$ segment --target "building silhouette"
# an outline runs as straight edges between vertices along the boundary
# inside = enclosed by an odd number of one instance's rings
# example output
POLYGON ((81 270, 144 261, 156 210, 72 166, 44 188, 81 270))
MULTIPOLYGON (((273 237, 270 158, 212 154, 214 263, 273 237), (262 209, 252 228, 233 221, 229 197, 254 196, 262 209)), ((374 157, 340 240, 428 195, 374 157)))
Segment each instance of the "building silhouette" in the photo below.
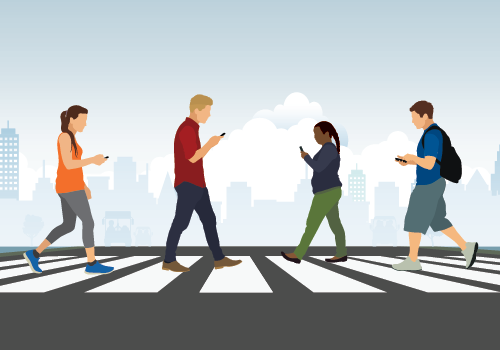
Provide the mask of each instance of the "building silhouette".
POLYGON ((33 196, 32 198, 34 202, 44 202, 46 206, 49 200, 58 199, 53 185, 50 181, 51 178, 45 177, 45 160, 43 160, 43 169, 42 178, 38 178, 38 181, 35 186, 35 190, 33 192, 33 196))
POLYGON ((495 170, 493 174, 491 174, 491 189, 492 195, 497 196, 495 195, 500 195, 500 148, 499 146, 499 151, 497 151, 497 159, 495 162, 495 170))
POLYGON ((375 189, 375 196, 374 200, 375 208, 375 216, 395 216, 399 209, 399 188, 395 186, 395 182, 379 182, 379 185, 375 189))
POLYGON ((0 198, 11 198, 19 200, 19 135, 15 133, 15 129, 9 127, 9 120, 7 123, 7 128, 2 128, 0 135, 0 198))
POLYGON ((366 202, 366 177, 362 170, 358 170, 358 167, 356 163, 356 169, 351 171, 351 173, 349 176, 349 185, 348 183, 349 196, 355 201, 359 201, 366 202))
POLYGON ((116 162, 114 164, 114 191, 122 191, 126 192, 130 191, 134 191, 137 189, 136 172, 136 162, 132 161, 132 157, 118 157, 116 162))

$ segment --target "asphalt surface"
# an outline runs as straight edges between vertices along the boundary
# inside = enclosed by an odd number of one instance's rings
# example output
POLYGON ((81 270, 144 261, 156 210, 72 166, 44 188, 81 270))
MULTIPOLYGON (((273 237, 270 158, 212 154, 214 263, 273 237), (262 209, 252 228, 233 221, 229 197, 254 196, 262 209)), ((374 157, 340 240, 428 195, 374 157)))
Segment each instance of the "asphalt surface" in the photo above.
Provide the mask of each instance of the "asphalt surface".
MULTIPOLYGON (((3 318, 1 331, 4 344, 63 348, 74 347, 99 348, 104 347, 153 349, 161 346, 188 349, 198 347, 238 349, 288 347, 299 348, 350 347, 355 349, 362 346, 382 348, 423 346, 434 348, 439 346, 469 348, 482 344, 493 344, 500 304, 500 285, 425 271, 424 256, 433 257, 462 256, 458 251, 440 250, 421 248, 419 252, 423 270, 409 273, 419 274, 488 290, 492 293, 429 293, 365 273, 342 267, 342 263, 330 264, 311 256, 334 256, 336 247, 310 247, 304 260, 320 267, 381 290, 381 293, 315 293, 266 257, 279 256, 281 251, 292 252, 295 247, 222 247, 226 256, 250 256, 273 293, 199 293, 213 270, 213 259, 208 247, 179 247, 177 251, 178 261, 182 263, 182 256, 203 256, 190 267, 191 271, 181 274, 156 293, 85 293, 90 290, 117 280, 154 265, 160 268, 165 247, 96 247, 96 256, 115 256, 100 261, 104 264, 135 256, 150 256, 154 258, 117 270, 110 274, 91 278, 42 293, 0 293, 3 318)), ((408 255, 408 247, 348 247, 349 261, 359 261, 389 268, 390 265, 366 260, 363 256, 397 257, 408 255)), ((27 273, 0 279, 0 287, 85 267, 83 263, 45 271, 41 275, 27 273)), ((66 262, 86 255, 82 248, 42 253, 42 257, 55 256, 67 256, 66 262)), ((480 271, 495 275, 500 274, 499 270, 471 267, 470 271, 480 271)), ((29 269, 26 263, 0 267, 0 274, 5 270, 22 267, 29 269)), ((429 264, 465 269, 453 264, 428 262, 429 264)), ((0 262, 22 258, 17 256, 0 257, 0 262)), ((481 257, 500 258, 496 254, 480 253, 481 257)), ((500 262, 489 262, 493 266, 499 266, 500 262)))

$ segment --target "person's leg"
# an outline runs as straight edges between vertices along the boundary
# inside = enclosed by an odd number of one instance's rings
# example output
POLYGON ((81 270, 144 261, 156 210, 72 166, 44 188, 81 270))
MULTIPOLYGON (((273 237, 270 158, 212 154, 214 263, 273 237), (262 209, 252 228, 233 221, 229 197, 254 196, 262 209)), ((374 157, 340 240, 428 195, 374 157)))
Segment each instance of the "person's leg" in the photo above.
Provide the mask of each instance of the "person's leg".
POLYGON ((432 222, 431 227, 435 232, 440 231, 454 241, 462 250, 466 250, 466 242, 459 234, 448 219, 446 219, 446 204, 443 196, 441 196, 438 201, 436 213, 432 222))
POLYGON ((319 194, 318 193, 314 196, 306 223, 306 228, 299 245, 295 249, 294 253, 297 258, 301 260, 305 254, 325 216, 338 201, 340 197, 338 191, 333 190, 319 194))
POLYGON ((410 250, 409 255, 413 262, 418 259, 418 250, 421 239, 421 235, 426 233, 429 227, 434 221, 436 214, 439 198, 443 195, 445 183, 443 183, 442 178, 431 184, 425 185, 417 185, 411 194, 410 200, 405 218, 404 227, 404 231, 409 232, 410 250))
POLYGON ((394 269, 402 271, 415 270, 421 270, 421 266, 418 260, 418 251, 422 234, 426 233, 435 215, 438 199, 443 194, 444 190, 442 181, 438 180, 436 182, 426 185, 417 185, 411 194, 409 203, 404 223, 404 231, 408 232, 409 236, 409 255, 403 262, 391 265, 394 269))
POLYGON ((95 261, 94 232, 94 221, 92 215, 90 206, 86 194, 84 190, 79 190, 81 191, 76 191, 62 194, 67 201, 73 211, 80 219, 82 223, 82 238, 84 246, 86 251, 87 257, 88 262, 91 263, 95 261))
POLYGON ((175 216, 171 225, 167 238, 164 262, 168 263, 176 261, 176 251, 182 232, 188 227, 192 214, 197 203, 201 197, 203 192, 203 189, 195 185, 188 182, 184 182, 175 187, 175 189, 178 195, 175 216))
POLYGON ((221 248, 216 226, 217 222, 216 220, 216 216, 213 210, 210 200, 208 189, 204 187, 203 193, 200 199, 196 205, 195 209, 203 225, 205 235, 206 239, 215 261, 221 260, 225 257, 223 253, 221 248))
POLYGON ((446 229, 440 231, 444 232, 442 233, 444 234, 454 241, 461 249, 461 250, 465 250, 466 248, 466 242, 460 235, 453 226, 450 227, 446 229))
POLYGON ((74 230, 77 216, 65 198, 60 194, 61 204, 63 217, 63 223, 52 230, 46 238, 35 251, 40 255, 43 251, 45 249, 52 244, 58 239, 66 234, 71 232, 74 230))
MULTIPOLYGON (((339 214, 339 210, 338 205, 339 201, 337 201, 326 215, 329 225, 331 229, 335 236, 336 246, 336 252, 335 257, 343 257, 347 255, 346 242, 345 231, 341 222, 339 214)), ((340 197, 342 196, 342 192, 340 188, 338 190, 340 193, 340 197)))
POLYGON ((409 232, 409 241, 410 249, 409 256, 411 260, 415 262, 418 258, 418 252, 421 239, 421 233, 419 232, 409 232))

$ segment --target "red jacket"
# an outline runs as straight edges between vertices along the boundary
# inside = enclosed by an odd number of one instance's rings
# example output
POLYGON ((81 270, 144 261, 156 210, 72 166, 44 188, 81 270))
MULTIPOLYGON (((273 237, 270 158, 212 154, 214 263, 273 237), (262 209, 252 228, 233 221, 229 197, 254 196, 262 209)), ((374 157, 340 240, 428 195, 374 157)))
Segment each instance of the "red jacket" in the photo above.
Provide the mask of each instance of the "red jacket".
POLYGON ((174 141, 174 171, 175 175, 174 188, 183 182, 189 182, 202 188, 206 188, 203 165, 203 158, 201 158, 193 164, 189 161, 194 155, 197 150, 201 148, 201 145, 199 137, 199 124, 190 118, 188 116, 185 121, 180 125, 176 133, 174 141))

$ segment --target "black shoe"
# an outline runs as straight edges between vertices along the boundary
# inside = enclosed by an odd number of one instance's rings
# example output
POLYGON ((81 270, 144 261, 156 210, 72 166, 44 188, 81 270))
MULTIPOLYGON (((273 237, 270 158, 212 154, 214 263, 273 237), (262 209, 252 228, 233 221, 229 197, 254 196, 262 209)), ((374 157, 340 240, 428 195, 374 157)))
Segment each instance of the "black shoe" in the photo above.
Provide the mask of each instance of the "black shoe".
POLYGON ((292 258, 288 257, 283 251, 281 253, 284 258, 289 261, 299 264, 301 263, 301 260, 297 258, 292 258))
POLYGON ((340 258, 334 259, 325 259, 326 262, 332 262, 334 263, 339 262, 343 262, 347 261, 347 255, 345 256, 340 258))

